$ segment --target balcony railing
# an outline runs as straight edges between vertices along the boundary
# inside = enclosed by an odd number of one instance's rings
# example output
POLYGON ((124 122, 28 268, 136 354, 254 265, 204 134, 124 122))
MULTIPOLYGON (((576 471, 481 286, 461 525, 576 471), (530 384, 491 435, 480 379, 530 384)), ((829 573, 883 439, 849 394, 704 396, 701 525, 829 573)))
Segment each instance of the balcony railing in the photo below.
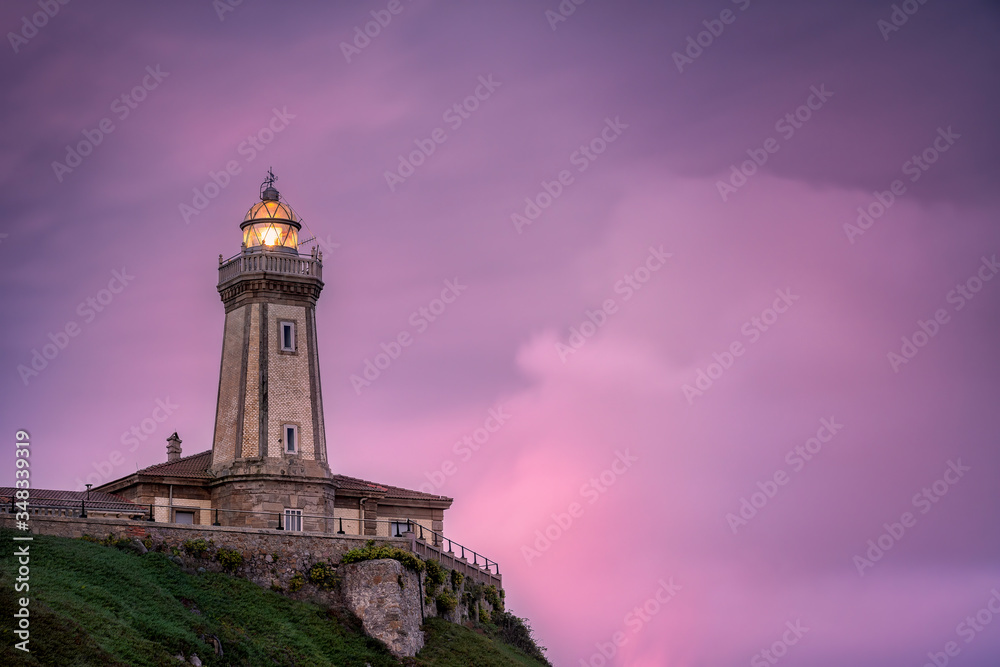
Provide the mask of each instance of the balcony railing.
POLYGON ((304 276, 313 277, 322 280, 322 260, 316 257, 306 257, 277 252, 258 251, 242 253, 222 262, 219 267, 219 283, 222 284, 243 274, 256 273, 270 273, 283 275, 304 276))

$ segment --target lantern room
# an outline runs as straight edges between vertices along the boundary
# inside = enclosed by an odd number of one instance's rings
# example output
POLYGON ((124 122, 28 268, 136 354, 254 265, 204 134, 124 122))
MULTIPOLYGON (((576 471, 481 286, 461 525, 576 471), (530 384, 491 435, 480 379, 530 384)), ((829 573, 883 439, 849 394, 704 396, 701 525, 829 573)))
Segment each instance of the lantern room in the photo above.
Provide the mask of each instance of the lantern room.
POLYGON ((244 249, 250 251, 262 250, 287 252, 298 254, 298 233, 301 228, 300 219, 288 204, 280 201, 280 194, 273 185, 274 177, 271 172, 262 185, 260 195, 261 201, 250 208, 241 224, 244 249))

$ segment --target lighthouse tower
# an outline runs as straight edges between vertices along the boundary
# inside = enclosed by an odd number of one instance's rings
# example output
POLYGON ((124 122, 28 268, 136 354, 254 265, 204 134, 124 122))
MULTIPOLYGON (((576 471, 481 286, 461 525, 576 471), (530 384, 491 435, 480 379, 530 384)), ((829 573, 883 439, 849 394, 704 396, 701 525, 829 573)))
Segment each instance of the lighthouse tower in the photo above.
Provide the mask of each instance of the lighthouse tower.
POLYGON ((260 190, 260 201, 251 206, 241 224, 243 238, 240 253, 225 261, 220 254, 218 290, 226 311, 217 408, 210 467, 213 506, 220 510, 218 521, 224 525, 256 525, 264 520, 261 514, 333 515, 334 493, 328 464, 320 380, 315 307, 322 289, 322 254, 314 247, 309 256, 298 254, 300 219, 274 186, 275 176, 270 171, 260 190))

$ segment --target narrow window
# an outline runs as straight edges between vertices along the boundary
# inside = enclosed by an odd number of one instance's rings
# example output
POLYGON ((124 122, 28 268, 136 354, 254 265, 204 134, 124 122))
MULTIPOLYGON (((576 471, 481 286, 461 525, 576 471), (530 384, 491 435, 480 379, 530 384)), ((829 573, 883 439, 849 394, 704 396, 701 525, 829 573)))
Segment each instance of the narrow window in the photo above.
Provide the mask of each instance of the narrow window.
POLYGON ((289 531, 302 531, 302 510, 296 509, 285 509, 284 513, 285 523, 285 529, 289 531))
POLYGON ((283 428, 284 433, 285 451, 287 453, 297 453, 298 449, 297 425, 287 424, 283 428))
POLYGON ((295 322, 289 321, 282 321, 280 324, 280 347, 281 351, 294 352, 296 349, 295 322))

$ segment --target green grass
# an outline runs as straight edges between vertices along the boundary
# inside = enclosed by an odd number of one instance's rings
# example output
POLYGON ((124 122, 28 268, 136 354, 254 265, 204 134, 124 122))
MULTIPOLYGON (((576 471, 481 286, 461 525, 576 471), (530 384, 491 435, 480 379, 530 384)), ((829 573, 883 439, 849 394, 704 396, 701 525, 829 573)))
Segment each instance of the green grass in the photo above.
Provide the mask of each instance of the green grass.
POLYGON ((543 664, 529 657, 515 648, 492 639, 479 631, 436 618, 427 620, 424 626, 426 645, 416 658, 416 664, 422 667, 497 667, 516 666, 539 667, 543 664))
MULTIPOLYGON (((30 542, 31 654, 13 648, 12 616, 23 593, 13 592, 16 564, 11 532, 0 530, 0 617, 7 619, 0 624, 0 664, 35 666, 178 666, 173 655, 197 653, 205 665, 383 667, 401 665, 380 643, 363 635, 356 619, 340 617, 318 605, 292 600, 247 581, 218 573, 186 574, 162 553, 140 555, 79 540, 40 536, 30 542), (219 658, 201 637, 214 635, 220 639, 226 654, 219 658)), ((514 665, 541 665, 517 650, 465 627, 432 618, 425 627, 427 644, 416 660, 406 660, 406 664, 430 667, 514 665)))

